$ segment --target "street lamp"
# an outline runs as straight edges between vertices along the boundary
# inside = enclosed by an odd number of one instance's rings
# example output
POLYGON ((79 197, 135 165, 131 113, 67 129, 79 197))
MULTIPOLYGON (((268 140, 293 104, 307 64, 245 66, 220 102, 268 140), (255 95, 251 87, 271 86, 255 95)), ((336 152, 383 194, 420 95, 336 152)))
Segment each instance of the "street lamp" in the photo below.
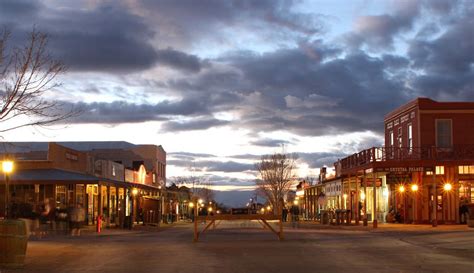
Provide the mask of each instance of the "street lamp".
POLYGON ((448 192, 452 190, 452 184, 448 183, 445 183, 443 186, 444 191, 448 192))
POLYGON ((417 222, 415 222, 417 206, 417 200, 416 193, 418 190, 419 189, 417 184, 412 184, 411 186, 411 190, 414 194, 413 201, 414 204, 413 209, 413 222, 414 224, 417 222))
POLYGON ((12 173, 14 167, 14 163, 13 162, 9 160, 6 160, 2 162, 2 169, 5 175, 5 212, 4 216, 6 220, 8 218, 9 202, 9 174, 12 173))
POLYGON ((405 188, 404 185, 400 185, 398 189, 398 190, 400 193, 404 193, 405 192, 405 188))

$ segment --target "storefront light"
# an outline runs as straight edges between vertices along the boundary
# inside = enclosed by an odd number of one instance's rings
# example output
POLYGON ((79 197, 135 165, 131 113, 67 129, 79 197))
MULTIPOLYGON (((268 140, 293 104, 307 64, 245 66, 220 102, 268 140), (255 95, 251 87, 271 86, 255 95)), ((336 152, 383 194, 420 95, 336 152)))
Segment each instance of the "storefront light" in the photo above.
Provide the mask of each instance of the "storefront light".
POLYGON ((132 191, 132 193, 135 197, 138 193, 138 189, 137 188, 133 188, 132 191))
POLYGON ((189 207, 193 208, 194 207, 194 203, 192 202, 190 202, 189 205, 189 207))
POLYGON ((298 200, 294 200, 293 204, 294 202, 294 205, 298 205, 298 200))
POLYGON ((203 202, 203 199, 199 199, 198 202, 200 204, 204 203, 203 202))
POLYGON ((362 201, 365 200, 365 196, 366 197, 364 192, 361 192, 360 195, 360 197, 362 201))
POLYGON ((411 187, 412 192, 414 192, 418 191, 418 185, 417 184, 413 184, 411 187))
POLYGON ((270 211, 271 210, 271 206, 267 206, 267 210, 270 211))
POLYGON ((398 190, 400 193, 404 193, 405 191, 405 186, 404 185, 400 185, 398 189, 398 190))
POLYGON ((208 211, 211 212, 213 211, 213 208, 212 207, 208 207, 208 211))
POLYGON ((2 168, 3 172, 8 174, 12 172, 13 170, 14 165, 12 161, 7 160, 2 162, 2 168))
POLYGON ((443 185, 443 189, 446 191, 451 191, 452 189, 452 184, 448 183, 446 183, 443 185))
POLYGON ((346 200, 348 196, 345 192, 343 195, 344 200, 345 198, 346 200))

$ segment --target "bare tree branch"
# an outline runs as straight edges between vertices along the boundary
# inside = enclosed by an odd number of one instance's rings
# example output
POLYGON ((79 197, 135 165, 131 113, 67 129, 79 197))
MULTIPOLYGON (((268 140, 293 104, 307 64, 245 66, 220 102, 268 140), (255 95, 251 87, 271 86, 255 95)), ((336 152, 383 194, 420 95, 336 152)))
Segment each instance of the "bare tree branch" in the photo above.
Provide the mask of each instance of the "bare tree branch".
POLYGON ((265 198, 270 202, 277 213, 283 208, 284 199, 291 187, 295 178, 296 164, 297 155, 281 153, 274 153, 276 154, 262 156, 260 161, 256 164, 256 168, 259 172, 259 176, 255 183, 257 187, 257 194, 258 194, 265 198))
POLYGON ((0 81, 2 84, 0 91, 0 133, 25 127, 32 126, 37 126, 41 127, 50 125, 70 118, 78 115, 80 111, 76 109, 65 109, 65 106, 56 101, 47 98, 47 92, 60 85, 56 81, 57 76, 65 72, 65 66, 59 61, 52 58, 47 51, 48 35, 33 29, 28 38, 28 43, 22 47, 15 47, 10 51, 7 50, 7 43, 10 37, 10 32, 5 29, 0 34, 0 81))

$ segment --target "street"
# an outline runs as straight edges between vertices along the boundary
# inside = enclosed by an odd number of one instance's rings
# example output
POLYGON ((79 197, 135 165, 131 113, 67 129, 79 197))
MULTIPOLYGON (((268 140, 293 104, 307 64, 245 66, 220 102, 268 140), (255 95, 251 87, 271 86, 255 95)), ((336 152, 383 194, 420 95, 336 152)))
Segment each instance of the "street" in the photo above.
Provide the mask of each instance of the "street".
POLYGON ((460 229, 432 232, 428 228, 415 232, 379 228, 376 233, 368 230, 303 228, 299 229, 285 228, 285 241, 278 241, 275 235, 252 224, 242 223, 222 223, 217 229, 204 233, 197 244, 192 242, 192 224, 181 224, 161 230, 107 231, 99 236, 92 233, 79 237, 57 236, 29 242, 25 268, 16 270, 3 269, 2 273, 13 272, 17 273, 92 272, 136 273, 143 272, 325 272, 439 272, 474 273, 474 230, 460 229))

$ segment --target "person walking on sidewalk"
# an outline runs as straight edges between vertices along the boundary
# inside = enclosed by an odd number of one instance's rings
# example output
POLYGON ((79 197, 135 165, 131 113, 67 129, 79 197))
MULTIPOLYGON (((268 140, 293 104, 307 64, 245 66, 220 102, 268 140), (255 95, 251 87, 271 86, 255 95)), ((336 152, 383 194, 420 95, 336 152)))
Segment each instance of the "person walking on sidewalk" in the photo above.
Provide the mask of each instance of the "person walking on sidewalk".
POLYGON ((76 207, 71 210, 70 216, 71 236, 80 236, 81 229, 83 224, 85 220, 85 211, 79 203, 76 207))
POLYGON ((297 228, 298 227, 299 217, 300 212, 299 207, 295 204, 294 203, 290 209, 291 217, 292 226, 293 228, 297 228))

